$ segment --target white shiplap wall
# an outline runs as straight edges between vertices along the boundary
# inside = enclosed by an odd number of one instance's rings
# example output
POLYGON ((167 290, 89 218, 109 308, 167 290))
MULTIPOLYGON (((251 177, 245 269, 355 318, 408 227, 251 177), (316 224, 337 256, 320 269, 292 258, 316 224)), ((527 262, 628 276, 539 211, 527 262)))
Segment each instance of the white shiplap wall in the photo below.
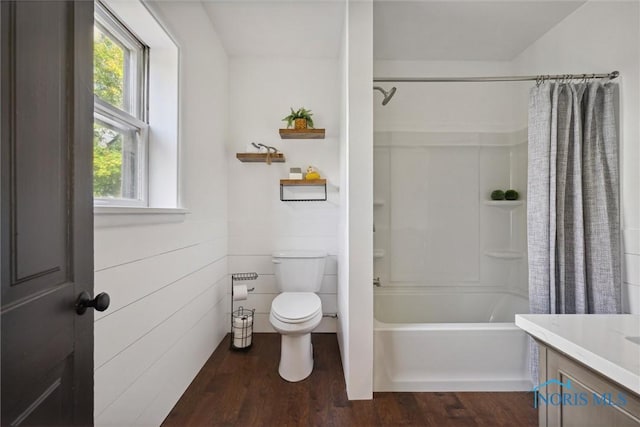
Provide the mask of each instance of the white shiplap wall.
POLYGON ((227 224, 227 163, 225 157, 228 109, 228 58, 199 2, 157 2, 150 6, 180 46, 180 203, 190 211, 181 221, 162 224, 154 215, 137 216, 134 224, 126 225, 97 217, 95 233, 95 292, 109 292, 112 306, 105 313, 95 313, 95 424, 99 426, 112 425, 159 425, 227 332, 229 278, 227 272, 228 235, 227 224))
MULTIPOLYGON (((161 421, 226 332, 225 299, 228 282, 226 272, 226 237, 222 235, 207 241, 194 241, 187 246, 160 253, 147 253, 141 248, 138 258, 122 264, 113 264, 95 272, 95 291, 107 291, 111 296, 112 304, 109 310, 96 316, 95 327, 95 417, 97 425, 155 424, 150 420, 161 421), (141 418, 144 410, 148 410, 156 399, 173 400, 170 406, 151 411, 149 419, 141 418), (188 371, 190 375, 171 375, 175 371, 188 371)), ((131 238, 127 243, 133 247, 137 241, 163 240, 167 238, 162 226, 148 226, 129 230, 131 238)), ((96 242, 103 246, 115 229, 96 229, 96 242)), ((187 223, 172 226, 187 229, 200 225, 187 223)), ((96 256, 109 254, 96 250, 96 256)))
MULTIPOLYGON (((271 301, 278 294, 270 254, 278 250, 313 249, 322 250, 331 255, 328 260, 320 296, 325 314, 337 312, 336 292, 337 272, 336 260, 339 214, 338 209, 339 167, 338 149, 340 100, 338 59, 244 58, 230 59, 230 151, 227 155, 229 163, 229 273, 256 272, 260 275, 258 281, 245 283, 256 288, 246 301, 237 302, 235 307, 255 308, 257 313, 254 330, 258 332, 274 332, 268 319, 271 301), (279 179, 288 178, 289 167, 305 168, 309 165, 315 166, 328 181, 328 202, 280 202, 279 197, 279 179), (305 107, 313 111, 316 128, 326 128, 326 138, 322 140, 281 140, 277 129, 286 125, 281 120, 291 108, 305 107), (235 157, 235 152, 243 152, 252 141, 276 147, 285 154, 286 163, 241 163, 235 157)), ((325 317, 316 332, 335 332, 335 319, 325 317)))

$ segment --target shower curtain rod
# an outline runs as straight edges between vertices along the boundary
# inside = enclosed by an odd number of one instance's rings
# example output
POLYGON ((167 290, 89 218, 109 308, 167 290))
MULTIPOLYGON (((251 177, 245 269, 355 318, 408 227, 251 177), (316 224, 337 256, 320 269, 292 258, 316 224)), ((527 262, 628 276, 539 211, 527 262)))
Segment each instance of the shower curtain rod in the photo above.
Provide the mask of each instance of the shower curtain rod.
POLYGON ((605 74, 574 74, 552 75, 518 76, 484 77, 420 77, 416 78, 412 77, 380 77, 372 79, 375 82, 396 82, 400 83, 407 82, 495 82, 518 81, 534 81, 539 82, 549 80, 562 80, 585 79, 607 78, 614 79, 619 76, 619 71, 615 71, 605 74))

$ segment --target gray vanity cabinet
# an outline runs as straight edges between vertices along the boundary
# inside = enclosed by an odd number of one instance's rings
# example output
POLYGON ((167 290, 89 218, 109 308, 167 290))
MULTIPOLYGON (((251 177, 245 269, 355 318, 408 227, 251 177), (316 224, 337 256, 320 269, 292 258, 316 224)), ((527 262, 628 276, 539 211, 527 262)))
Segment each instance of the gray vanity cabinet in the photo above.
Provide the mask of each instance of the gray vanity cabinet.
POLYGON ((581 427, 636 427, 640 426, 640 396, 592 370, 553 348, 538 341, 540 353, 539 370, 540 389, 538 393, 539 427, 566 427, 570 426, 581 427))

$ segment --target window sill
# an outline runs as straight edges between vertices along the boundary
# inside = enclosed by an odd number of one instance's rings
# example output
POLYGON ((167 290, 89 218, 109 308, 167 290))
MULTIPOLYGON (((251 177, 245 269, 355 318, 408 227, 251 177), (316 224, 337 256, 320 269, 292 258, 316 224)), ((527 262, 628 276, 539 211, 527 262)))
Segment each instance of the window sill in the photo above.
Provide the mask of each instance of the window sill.
POLYGON ((188 209, 178 208, 160 208, 138 207, 112 206, 94 206, 94 228, 127 226, 184 222, 186 215, 191 213, 188 209))

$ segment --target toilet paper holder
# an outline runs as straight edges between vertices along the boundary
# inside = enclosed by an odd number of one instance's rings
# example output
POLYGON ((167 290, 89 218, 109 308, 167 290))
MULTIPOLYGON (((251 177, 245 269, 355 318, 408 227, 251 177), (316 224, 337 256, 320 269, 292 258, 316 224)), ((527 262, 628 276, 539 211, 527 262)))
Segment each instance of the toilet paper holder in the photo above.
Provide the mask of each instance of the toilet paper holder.
MULTIPOLYGON (((252 337, 255 309, 246 309, 241 306, 237 311, 234 311, 234 286, 236 281, 243 281, 256 280, 259 275, 253 271, 248 273, 235 273, 231 275, 231 305, 230 316, 231 320, 230 341, 230 348, 234 350, 248 350, 252 345, 252 337)), ((255 287, 247 288, 247 292, 253 292, 255 287)))
POLYGON ((231 350, 239 350, 246 351, 250 349, 252 345, 253 326, 254 322, 255 309, 246 309, 241 306, 231 314, 231 323, 230 346, 231 350))
POLYGON ((253 280, 257 279, 258 275, 258 274, 254 272, 249 272, 251 273, 236 273, 232 274, 232 281, 236 281, 253 280))

